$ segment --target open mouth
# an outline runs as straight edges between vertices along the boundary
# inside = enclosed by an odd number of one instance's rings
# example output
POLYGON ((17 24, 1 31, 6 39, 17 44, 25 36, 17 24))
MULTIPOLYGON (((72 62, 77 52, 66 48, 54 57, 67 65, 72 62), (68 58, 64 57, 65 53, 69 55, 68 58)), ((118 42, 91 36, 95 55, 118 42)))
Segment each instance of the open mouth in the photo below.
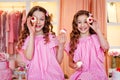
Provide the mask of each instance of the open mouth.
POLYGON ((38 28, 42 27, 39 25, 34 26, 37 28, 38 28))
POLYGON ((81 28, 79 29, 83 31, 87 29, 88 28, 81 28))

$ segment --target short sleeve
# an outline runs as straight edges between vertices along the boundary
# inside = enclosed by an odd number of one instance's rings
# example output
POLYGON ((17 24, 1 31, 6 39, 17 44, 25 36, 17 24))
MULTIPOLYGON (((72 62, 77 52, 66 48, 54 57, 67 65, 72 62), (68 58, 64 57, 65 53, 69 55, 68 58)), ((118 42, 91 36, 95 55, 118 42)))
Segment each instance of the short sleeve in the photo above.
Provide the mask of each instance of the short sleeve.
POLYGON ((91 36, 94 42, 95 47, 97 51, 97 55, 100 61, 103 62, 104 62, 104 54, 103 49, 101 49, 99 40, 97 35, 93 35, 91 36))
POLYGON ((21 56, 23 60, 26 64, 27 65, 28 65, 30 61, 26 59, 25 55, 24 54, 24 50, 26 49, 29 39, 29 37, 26 38, 21 50, 20 49, 19 53, 21 56))
POLYGON ((98 51, 100 48, 100 43, 97 35, 95 34, 91 36, 95 46, 98 51))
POLYGON ((58 46, 59 42, 56 36, 55 35, 50 35, 50 37, 49 35, 50 41, 49 45, 51 49, 52 48, 58 46))
POLYGON ((28 44, 29 38, 28 36, 25 40, 24 45, 23 43, 22 49, 26 49, 26 48, 28 44))

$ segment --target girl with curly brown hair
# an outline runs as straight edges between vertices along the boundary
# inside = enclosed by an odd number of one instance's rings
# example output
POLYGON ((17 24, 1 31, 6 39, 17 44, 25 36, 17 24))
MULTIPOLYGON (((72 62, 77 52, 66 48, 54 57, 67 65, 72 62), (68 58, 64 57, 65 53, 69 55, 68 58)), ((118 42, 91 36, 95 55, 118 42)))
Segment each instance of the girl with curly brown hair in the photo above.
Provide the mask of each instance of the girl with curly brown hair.
POLYGON ((51 23, 51 19, 47 11, 42 7, 38 6, 34 6, 29 12, 27 16, 27 19, 25 23, 24 24, 24 29, 25 30, 21 31, 21 34, 19 38, 18 45, 17 49, 19 53, 23 54, 27 67, 27 80, 64 80, 64 75, 62 70, 60 66, 61 63, 63 58, 64 45, 66 40, 65 34, 64 33, 60 34, 59 39, 59 41, 55 34, 52 29, 53 29, 53 27, 51 23))
POLYGON ((74 16, 72 24, 72 32, 70 34, 70 41, 67 45, 65 49, 69 56, 69 66, 72 68, 76 70, 74 74, 70 77, 70 80, 108 80, 104 67, 104 52, 108 50, 109 49, 109 45, 107 41, 103 36, 100 30, 98 22, 93 18, 92 14, 89 12, 85 10, 79 10, 74 16))

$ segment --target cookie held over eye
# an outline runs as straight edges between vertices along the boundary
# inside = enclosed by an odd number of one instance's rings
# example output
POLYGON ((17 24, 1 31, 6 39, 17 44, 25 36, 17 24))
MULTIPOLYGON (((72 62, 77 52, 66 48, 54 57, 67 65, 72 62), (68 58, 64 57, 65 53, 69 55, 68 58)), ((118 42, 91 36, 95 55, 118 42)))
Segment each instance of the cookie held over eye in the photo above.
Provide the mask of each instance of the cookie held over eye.
POLYGON ((34 15, 32 18, 31 16, 31 22, 34 23, 38 20, 37 19, 34 15))
POLYGON ((60 33, 66 33, 68 31, 66 29, 62 29, 61 28, 60 33))
POLYGON ((93 23, 94 19, 93 21, 93 17, 88 17, 87 20, 88 23, 93 23))

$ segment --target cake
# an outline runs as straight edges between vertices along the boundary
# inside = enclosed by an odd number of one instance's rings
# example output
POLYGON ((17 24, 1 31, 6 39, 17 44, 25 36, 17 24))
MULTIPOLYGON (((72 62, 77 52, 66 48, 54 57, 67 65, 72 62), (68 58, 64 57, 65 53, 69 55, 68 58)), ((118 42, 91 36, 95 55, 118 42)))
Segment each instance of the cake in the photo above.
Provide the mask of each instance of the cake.
POLYGON ((120 80, 120 72, 115 69, 115 70, 112 71, 112 80, 120 80))
POLYGON ((12 73, 10 67, 9 69, 9 65, 8 61, 0 61, 0 80, 12 80, 12 73))

